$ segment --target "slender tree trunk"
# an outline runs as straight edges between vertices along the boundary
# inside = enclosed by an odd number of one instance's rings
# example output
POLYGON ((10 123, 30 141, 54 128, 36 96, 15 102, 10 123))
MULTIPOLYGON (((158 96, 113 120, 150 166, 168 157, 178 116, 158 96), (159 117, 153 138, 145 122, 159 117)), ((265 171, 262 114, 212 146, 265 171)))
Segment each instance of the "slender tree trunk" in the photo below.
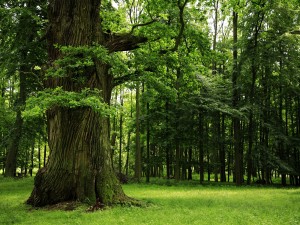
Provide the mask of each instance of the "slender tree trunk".
POLYGON ((186 180, 187 176, 187 150, 186 148, 181 148, 180 154, 181 153, 180 157, 181 161, 180 159, 181 163, 181 172, 180 176, 181 174, 180 179, 182 180, 186 180))
POLYGON ((230 150, 228 153, 227 162, 228 160, 227 165, 227 182, 230 182, 231 168, 230 163, 231 165, 232 160, 231 159, 231 147, 230 150))
MULTIPOLYGON (((121 111, 120 115, 119 128, 120 133, 119 136, 120 134, 119 143, 119 153, 118 170, 119 174, 123 173, 122 172, 122 150, 123 134, 123 114, 121 111)), ((122 97, 123 94, 121 89, 120 91, 120 97, 121 107, 123 107, 123 95, 122 97)), ((120 85, 120 90, 121 88, 121 87, 120 85)))
POLYGON ((206 152, 207 156, 207 181, 209 181, 210 183, 211 177, 211 161, 210 157, 211 159, 210 154, 208 148, 206 152))
POLYGON ((220 118, 220 114, 219 112, 215 112, 213 116, 213 144, 212 161, 214 177, 214 181, 217 182, 219 181, 218 176, 220 169, 220 160, 219 162, 220 157, 219 152, 221 145, 221 139, 220 118))
POLYGON ((257 71, 256 60, 254 57, 256 57, 257 53, 257 49, 258 39, 257 41, 258 31, 256 27, 257 32, 255 33, 254 42, 254 50, 253 57, 251 61, 251 68, 252 78, 251 85, 250 94, 249 98, 251 107, 250 110, 249 120, 248 129, 248 143, 247 162, 247 184, 249 185, 251 182, 251 177, 253 169, 252 154, 254 130, 253 108, 254 106, 255 84, 257 75, 257 71))
MULTIPOLYGON (((111 152, 112 162, 113 162, 114 162, 114 158, 116 150, 117 133, 117 116, 119 115, 115 114, 114 115, 112 121, 113 121, 111 135, 111 148, 112 154, 111 152)), ((117 106, 118 102, 118 89, 116 89, 114 95, 115 93, 114 98, 114 106, 117 106)), ((113 163, 113 167, 114 167, 114 163, 113 163)), ((115 171, 115 168, 114 169, 115 171)))
POLYGON ((43 167, 46 167, 47 157, 46 159, 47 153, 47 145, 45 145, 44 148, 44 160, 43 167))
POLYGON ((181 158, 183 149, 181 147, 180 142, 180 138, 179 121, 180 117, 179 113, 180 101, 180 93, 179 89, 181 84, 180 84, 182 77, 182 72, 180 68, 177 68, 176 74, 176 78, 175 89, 177 90, 176 109, 175 109, 177 113, 176 112, 175 125, 176 132, 175 143, 175 167, 174 176, 176 181, 179 181, 180 179, 180 170, 182 165, 181 164, 181 158))
MULTIPOLYGON (((17 158, 19 151, 19 146, 21 139, 22 135, 23 119, 21 114, 25 105, 26 97, 26 91, 27 87, 26 80, 26 75, 25 71, 29 71, 28 70, 27 66, 23 65, 22 65, 20 69, 19 76, 19 87, 20 85, 19 92, 19 96, 17 102, 17 109, 15 122, 14 124, 12 133, 8 147, 7 152, 5 167, 5 176, 8 177, 12 177, 16 175, 17 159, 17 158)), ((23 57, 21 58, 25 59, 27 54, 23 53, 22 53, 23 57)))
POLYGON ((20 108, 17 112, 16 120, 14 126, 14 128, 12 133, 12 137, 9 144, 7 151, 6 161, 5 166, 5 176, 8 177, 12 177, 16 176, 17 158, 17 157, 19 150, 19 145, 22 133, 22 130, 23 120, 21 116, 21 112, 20 108))
MULTIPOLYGON (((280 51, 281 55, 279 65, 280 72, 279 73, 279 82, 280 80, 279 89, 279 110, 278 108, 279 121, 280 127, 285 131, 284 126, 285 127, 283 116, 283 92, 282 88, 283 84, 283 61, 282 57, 283 53, 281 43, 280 45, 280 51)), ((283 161, 285 161, 286 157, 285 150, 285 146, 282 140, 279 143, 278 151, 279 158, 283 161)), ((284 187, 286 184, 286 174, 284 170, 280 168, 278 172, 280 173, 281 177, 281 182, 284 187)), ((285 132, 283 132, 287 135, 289 135, 285 132)))
POLYGON ((253 115, 252 110, 251 110, 249 118, 249 124, 248 133, 249 131, 248 144, 247 161, 247 184, 249 185, 251 182, 251 177, 253 169, 252 155, 253 139, 253 115))
POLYGON ((38 167, 40 170, 41 166, 41 145, 40 140, 39 138, 38 145, 38 167))
POLYGON ((181 158, 181 149, 180 147, 178 138, 176 138, 175 143, 176 141, 175 146, 175 160, 174 177, 176 181, 179 181, 180 179, 180 174, 181 162, 180 164, 181 158))
MULTIPOLYGON (((240 119, 234 115, 233 119, 233 123, 234 147, 235 163, 234 161, 235 167, 235 181, 237 185, 241 185, 243 182, 243 152, 241 144, 241 128, 240 119)), ((233 104, 233 108, 237 109, 238 108, 239 96, 238 86, 237 82, 239 73, 238 70, 238 61, 237 63, 238 58, 237 43, 238 37, 237 33, 238 29, 238 13, 234 11, 233 12, 233 40, 234 44, 233 51, 233 70, 232 77, 233 93, 232 100, 233 104)))
MULTIPOLYGON (((300 152, 299 148, 295 148, 295 166, 297 175, 296 176, 296 186, 300 186, 300 152)), ((297 107, 297 119, 296 117, 297 125, 297 135, 299 138, 300 132, 300 97, 298 96, 296 97, 297 107)))
POLYGON ((220 155, 220 181, 222 182, 226 182, 226 158, 225 141, 225 116, 226 115, 222 114, 222 121, 221 132, 220 155))
MULTIPOLYGON (((263 164, 262 162, 263 168, 263 172, 265 179, 266 184, 270 184, 271 182, 270 174, 269 159, 270 152, 269 145, 269 128, 265 125, 263 127, 263 137, 262 141, 263 151, 263 164)), ((264 99, 263 120, 263 124, 268 124, 269 123, 269 119, 270 101, 269 80, 270 75, 271 71, 268 64, 267 66, 266 64, 264 76, 262 78, 262 85, 264 97, 264 99)))
MULTIPOLYGON (((171 169, 171 156, 170 143, 167 142, 167 145, 165 146, 166 150, 166 165, 167 175, 167 179, 170 179, 172 174, 171 169)), ((169 111, 169 103, 170 102, 166 101, 166 106, 165 104, 166 110, 166 129, 165 134, 166 132, 166 137, 169 141, 169 115, 168 117, 169 111)))
POLYGON ((129 174, 129 161, 130 149, 130 145, 131 133, 132 132, 128 131, 127 138, 127 145, 126 149, 127 149, 126 159, 125 172, 126 176, 130 175, 129 174))
MULTIPOLYGON (((251 176, 253 173, 253 158, 252 154, 254 134, 255 127, 254 126, 253 111, 255 100, 255 85, 257 77, 258 66, 257 62, 258 52, 258 37, 261 30, 263 19, 264 21, 264 12, 260 9, 256 14, 257 20, 254 27, 253 32, 254 30, 253 39, 250 43, 250 48, 252 51, 249 53, 253 56, 251 56, 251 70, 252 78, 249 97, 250 106, 251 106, 250 110, 248 130, 249 134, 248 135, 248 142, 247 163, 247 184, 250 184, 251 180, 251 176)), ((265 3, 260 2, 260 3, 262 7, 265 3)))
MULTIPOLYGON (((4 158, 5 160, 6 154, 6 147, 4 145, 0 145, 0 154, 1 154, 0 156, 3 160, 1 160, 1 165, 2 173, 4 176, 5 172, 5 162, 4 158)), ((5 108, 5 101, 3 101, 4 99, 5 94, 6 90, 6 88, 1 78, 1 87, 0 85, 1 90, 0 107, 5 108)), ((2 131, 0 134, 0 140, 2 144, 4 139, 4 134, 2 131)))
POLYGON ((199 163, 199 167, 200 183, 203 183, 204 181, 204 134, 203 129, 204 131, 203 120, 203 114, 201 113, 199 113, 199 123, 198 127, 199 131, 199 163))
POLYGON ((13 76, 10 80, 9 95, 8 108, 12 108, 14 102, 15 88, 15 79, 17 79, 13 76))
POLYGON ((29 172, 31 177, 33 176, 34 162, 34 150, 35 148, 34 141, 31 148, 30 161, 31 163, 29 172))
MULTIPOLYGON (((216 111, 218 112, 213 113, 213 122, 212 120, 213 126, 213 147, 212 158, 213 164, 214 182, 218 182, 219 167, 220 161, 219 163, 220 156, 219 158, 220 142, 220 112, 216 111)), ((216 54, 217 41, 218 33, 218 18, 219 12, 218 14, 219 6, 219 0, 215 0, 213 1, 214 7, 214 29, 212 51, 216 54)), ((212 63, 212 75, 215 76, 217 75, 217 67, 216 56, 214 56, 212 63)))
MULTIPOLYGON (((127 136, 127 149, 126 164, 126 174, 128 177, 129 173, 129 160, 130 152, 131 134, 131 130, 129 130, 127 136)), ((130 91, 130 116, 131 120, 133 116, 133 97, 131 89, 130 91)))
MULTIPOLYGON (((2 166, 3 171, 2 174, 5 175, 5 160, 3 163, 3 168, 2 166)), ((3 158, 5 156, 7 151, 5 147, 4 149, 3 154, 3 158)))
MULTIPOLYGON (((213 1, 214 5, 214 28, 213 41, 212 50, 216 53, 217 38, 218 34, 218 20, 219 0, 215 0, 213 1)), ((214 56, 212 63, 212 75, 216 75, 217 73, 217 63, 215 58, 214 56)))
POLYGON ((136 91, 136 145, 135 164, 135 179, 139 182, 140 182, 142 174, 141 150, 140 141, 140 86, 139 82, 137 82, 136 91))
POLYGON ((193 158, 192 153, 193 152, 192 149, 193 151, 192 147, 189 147, 188 154, 188 180, 192 180, 192 156, 193 158))
MULTIPOLYGON (((250 111, 248 129, 248 142, 247 161, 247 184, 249 185, 251 182, 251 177, 253 169, 252 153, 253 143, 254 124, 253 113, 254 101, 255 87, 255 83, 257 74, 257 70, 255 60, 253 57, 252 62, 251 68, 252 74, 252 79, 250 92, 250 96, 249 96, 251 108, 250 111)), ((254 47, 256 48, 257 46, 257 39, 256 39, 254 47)))
POLYGON ((25 167, 24 176, 27 176, 28 172, 29 158, 29 149, 26 149, 25 156, 25 167))
POLYGON ((146 177, 146 182, 149 183, 150 181, 150 127, 149 110, 150 106, 148 101, 147 100, 146 107, 147 118, 146 127, 147 125, 146 132, 146 144, 147 160, 146 177))

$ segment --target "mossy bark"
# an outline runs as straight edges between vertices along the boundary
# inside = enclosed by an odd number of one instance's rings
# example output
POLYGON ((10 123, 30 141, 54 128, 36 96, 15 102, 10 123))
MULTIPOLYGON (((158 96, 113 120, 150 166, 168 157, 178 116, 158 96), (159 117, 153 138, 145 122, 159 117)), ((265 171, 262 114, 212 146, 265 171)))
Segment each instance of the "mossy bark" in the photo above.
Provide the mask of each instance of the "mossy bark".
POLYGON ((106 118, 102 118, 96 113, 88 108, 74 109, 60 108, 48 110, 47 115, 48 120, 49 144, 51 151, 50 157, 46 167, 40 170, 36 176, 34 189, 27 203, 37 206, 41 206, 69 200, 77 200, 94 202, 97 197, 102 203, 107 204, 118 202, 126 198, 118 181, 113 172, 110 154, 109 131, 109 120, 106 118))
MULTIPOLYGON (((87 107, 69 108, 58 106, 47 110, 47 119, 48 137, 50 152, 49 159, 45 168, 40 169, 36 175, 33 192, 26 203, 36 206, 42 206, 70 200, 93 201, 98 200, 105 204, 111 204, 128 200, 121 187, 116 177, 112 166, 109 133, 110 129, 109 118, 100 115, 87 107)), ((64 46, 90 46, 96 43, 107 47, 108 48, 110 44, 105 40, 105 36, 101 29, 100 12, 99 12, 101 1, 97 0, 50 0, 48 9, 49 29, 47 34, 49 61, 50 66, 56 60, 64 56, 55 45, 64 46)), ((50 78, 44 82, 47 88, 54 88, 60 86, 67 91, 75 91, 79 92, 84 88, 98 88, 101 92, 101 98, 109 105, 113 83, 112 85, 113 77, 108 73, 109 65, 103 63, 97 59, 94 59, 94 66, 85 70, 82 74, 86 82, 82 83, 76 82, 72 73, 68 74, 62 78, 50 78)), ((133 48, 133 41, 131 40, 130 48, 133 48)), ((130 40, 127 35, 126 40, 130 40)))

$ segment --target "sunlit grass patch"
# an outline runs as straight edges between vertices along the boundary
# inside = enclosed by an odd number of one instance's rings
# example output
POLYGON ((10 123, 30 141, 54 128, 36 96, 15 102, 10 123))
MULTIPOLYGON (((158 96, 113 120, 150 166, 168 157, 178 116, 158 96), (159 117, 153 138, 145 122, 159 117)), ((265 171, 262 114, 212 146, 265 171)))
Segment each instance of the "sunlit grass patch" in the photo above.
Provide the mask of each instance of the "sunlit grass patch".
MULTIPOLYGON (((179 224, 297 224, 300 220, 300 213, 298 209, 300 206, 300 189, 283 189, 273 188, 251 187, 219 186, 174 186, 168 187, 160 186, 146 185, 144 186, 137 186, 128 190, 126 186, 124 187, 127 193, 134 190, 132 194, 139 198, 154 202, 160 206, 161 219, 172 224, 170 218, 177 219, 179 224), (294 197, 289 196, 294 194, 294 197)), ((156 214, 156 217, 160 216, 156 214)))
POLYGON ((284 224, 300 224, 300 189, 286 188, 262 187, 240 187, 224 185, 201 185, 193 183, 173 183, 168 185, 158 184, 128 184, 123 186, 125 193, 131 197, 142 200, 150 204, 146 207, 123 207, 119 206, 105 210, 91 213, 86 212, 86 205, 81 205, 73 211, 38 209, 38 210, 24 204, 32 189, 33 185, 33 178, 15 179, 8 179, 0 178, 0 224, 40 224, 44 225, 51 224, 117 224, 136 225, 145 224, 189 224, 284 224))

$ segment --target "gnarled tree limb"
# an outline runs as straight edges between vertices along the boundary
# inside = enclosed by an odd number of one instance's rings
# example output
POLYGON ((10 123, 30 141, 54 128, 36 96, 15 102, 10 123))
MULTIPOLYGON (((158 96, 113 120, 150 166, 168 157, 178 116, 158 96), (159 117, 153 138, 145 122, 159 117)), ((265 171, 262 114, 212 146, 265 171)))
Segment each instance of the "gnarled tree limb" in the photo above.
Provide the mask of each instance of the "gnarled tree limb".
POLYGON ((138 45, 147 41, 147 38, 145 37, 141 37, 135 36, 131 34, 123 34, 119 35, 113 34, 111 35, 110 35, 109 39, 105 44, 104 46, 109 50, 109 52, 128 51, 135 49, 139 47, 138 45))

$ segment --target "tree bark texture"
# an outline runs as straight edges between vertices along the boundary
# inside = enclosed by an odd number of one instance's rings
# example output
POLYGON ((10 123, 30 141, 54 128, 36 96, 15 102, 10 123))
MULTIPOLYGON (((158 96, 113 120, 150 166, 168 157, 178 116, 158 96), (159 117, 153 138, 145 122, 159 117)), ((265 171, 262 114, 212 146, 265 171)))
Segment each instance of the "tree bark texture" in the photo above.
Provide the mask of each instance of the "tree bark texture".
MULTIPOLYGON (((92 201, 96 199, 105 204, 116 203, 127 199, 113 171, 111 155, 109 118, 101 116, 88 107, 69 108, 61 106, 56 106, 47 111, 48 138, 50 153, 46 167, 40 169, 36 176, 33 191, 27 202, 35 206, 42 206, 69 200, 92 201)), ((107 47, 109 52, 131 48, 138 43, 136 38, 131 39, 127 35, 125 40, 121 40, 119 44, 107 41, 101 29, 100 12, 100 0, 50 0, 48 8, 49 28, 47 35, 49 60, 50 64, 64 55, 54 45, 65 46, 90 46, 96 43, 107 47), (126 44, 129 39, 130 43, 126 44)), ((95 57, 93 68, 87 68, 81 76, 85 77, 85 82, 81 83, 75 81, 72 72, 61 78, 50 77, 45 83, 46 88, 54 88, 60 86, 66 91, 80 91, 84 88, 98 88, 101 92, 100 97, 108 104, 110 103, 111 93, 113 86, 113 77, 108 73, 109 66, 95 57)))

